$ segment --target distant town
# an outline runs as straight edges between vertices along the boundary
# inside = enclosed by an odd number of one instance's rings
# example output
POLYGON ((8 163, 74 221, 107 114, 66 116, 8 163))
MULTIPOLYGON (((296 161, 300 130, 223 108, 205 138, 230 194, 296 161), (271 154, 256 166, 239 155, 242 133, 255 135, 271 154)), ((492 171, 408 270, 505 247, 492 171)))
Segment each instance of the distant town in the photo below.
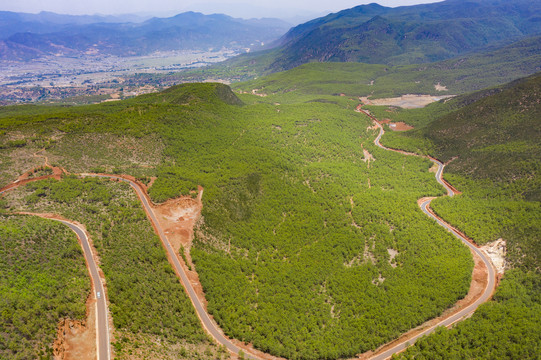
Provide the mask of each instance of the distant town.
POLYGON ((84 102, 98 102, 119 99, 156 91, 156 87, 151 84, 125 84, 125 78, 137 74, 163 74, 201 67, 226 60, 240 54, 238 50, 225 49, 215 50, 205 51, 190 50, 180 51, 158 52, 145 56, 128 57, 106 56, 87 56, 81 57, 47 56, 27 62, 11 61, 0 61, 3 70, 0 74, 0 105, 5 105, 26 102, 37 102, 58 101, 69 99, 75 103, 79 103, 78 97, 85 97, 84 102))

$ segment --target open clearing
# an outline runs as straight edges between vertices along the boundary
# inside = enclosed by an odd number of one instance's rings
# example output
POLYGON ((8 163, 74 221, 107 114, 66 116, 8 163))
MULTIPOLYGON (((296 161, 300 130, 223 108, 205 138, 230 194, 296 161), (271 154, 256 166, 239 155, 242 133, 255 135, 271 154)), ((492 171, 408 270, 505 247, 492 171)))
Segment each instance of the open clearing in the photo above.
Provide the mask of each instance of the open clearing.
POLYGON ((455 95, 441 95, 443 96, 425 95, 407 94, 399 97, 389 98, 374 99, 370 99, 367 97, 362 97, 358 98, 365 104, 368 105, 376 105, 397 106, 406 109, 421 108, 433 102, 439 101, 443 99, 449 98, 455 95))

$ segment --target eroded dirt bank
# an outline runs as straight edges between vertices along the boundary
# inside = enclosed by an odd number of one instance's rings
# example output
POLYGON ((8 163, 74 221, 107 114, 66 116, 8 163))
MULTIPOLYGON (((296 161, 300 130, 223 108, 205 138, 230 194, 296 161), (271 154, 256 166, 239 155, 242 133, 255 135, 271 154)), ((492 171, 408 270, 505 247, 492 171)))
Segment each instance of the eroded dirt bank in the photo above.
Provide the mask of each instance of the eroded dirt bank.
POLYGON ((86 303, 87 313, 86 321, 80 321, 69 319, 64 319, 59 322, 56 339, 53 345, 54 356, 55 360, 94 360, 97 358, 96 345, 96 330, 95 326, 96 322, 95 299, 91 295, 86 303))

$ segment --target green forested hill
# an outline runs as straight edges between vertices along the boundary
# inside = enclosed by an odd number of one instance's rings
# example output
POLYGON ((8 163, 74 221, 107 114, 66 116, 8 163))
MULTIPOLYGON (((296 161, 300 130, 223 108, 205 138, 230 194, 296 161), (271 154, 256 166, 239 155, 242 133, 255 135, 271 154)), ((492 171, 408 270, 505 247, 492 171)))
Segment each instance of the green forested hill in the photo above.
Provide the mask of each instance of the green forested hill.
POLYGON ((538 33, 541 29, 539 19, 541 7, 538 2, 526 0, 507 1, 495 0, 471 0, 467 1, 449 0, 438 3, 388 8, 375 4, 363 5, 308 22, 290 30, 283 38, 270 68, 276 71, 286 70, 308 62, 326 62, 330 61, 376 63, 389 65, 423 63, 447 59, 499 41, 503 41, 538 33))
POLYGON ((445 161, 449 161, 448 171, 463 174, 478 179, 490 179, 498 181, 511 181, 515 183, 529 182, 530 186, 523 189, 522 195, 527 199, 541 201, 541 142, 541 102, 541 75, 537 75, 500 92, 477 101, 431 123, 425 130, 425 136, 434 143, 436 153, 445 161), (454 156, 456 160, 450 161, 454 156))
MULTIPOLYGON (((359 100, 338 95, 344 79, 368 81, 361 72, 386 73, 380 65, 336 64, 310 64, 286 73, 291 77, 278 74, 262 80, 264 97, 248 94, 236 95, 226 86, 218 84, 189 84, 120 102, 78 107, 21 106, 0 108, 0 146, 2 183, 39 162, 33 154, 40 149, 53 162, 73 172, 98 171, 133 174, 143 181, 157 175, 149 193, 157 203, 204 186, 204 208, 190 252, 208 300, 208 309, 228 336, 251 343, 262 351, 292 359, 337 359, 370 350, 436 315, 463 296, 469 287, 472 263, 469 253, 458 241, 421 213, 416 203, 418 197, 443 195, 443 190, 434 180, 428 160, 384 151, 373 145, 374 131, 368 118, 353 111, 359 100)), ((507 241, 507 259, 509 266, 496 296, 470 319, 450 331, 443 330, 427 338, 401 356, 408 358, 536 358, 540 344, 540 257, 541 209, 539 199, 539 121, 540 75, 416 110, 373 109, 375 114, 415 122, 416 130, 400 134, 386 133, 382 141, 393 146, 420 149, 449 162, 444 176, 464 194, 433 201, 433 209, 480 244, 502 238, 507 241)), ((138 329, 160 339, 160 332, 149 319, 131 324, 126 307, 134 293, 122 291, 125 278, 138 275, 136 270, 124 275, 114 259, 132 256, 134 264, 146 256, 143 244, 127 249, 116 240, 129 232, 131 242, 141 241, 140 231, 132 232, 124 225, 114 230, 110 220, 124 216, 144 228, 144 218, 124 190, 96 181, 67 178, 60 182, 43 182, 25 188, 24 194, 7 198, 6 206, 21 210, 30 204, 44 211, 61 210, 94 228, 103 260, 117 279, 117 301, 125 307, 113 308, 118 326, 128 330, 115 347, 124 357, 139 346, 138 329), (67 206, 64 197, 76 198, 83 206, 76 211, 67 206)), ((187 341, 207 345, 191 316, 187 327, 174 323, 164 330, 169 340, 163 344, 187 341)), ((252 90, 255 83, 237 86, 237 90, 252 90)), ((138 312, 151 303, 142 301, 138 312)), ((154 246, 155 258, 164 261, 154 246)))
MULTIPOLYGON (((258 89, 258 94, 277 95, 292 92, 299 94, 336 94, 343 93, 349 96, 371 96, 375 98, 411 94, 428 94, 441 95, 466 93, 505 83, 541 71, 541 36, 533 36, 512 43, 508 45, 491 47, 483 51, 429 64, 397 66, 357 63, 313 63, 302 65, 296 68, 233 85, 235 89, 249 92, 253 89, 258 89), (447 91, 439 91, 435 89, 436 84, 447 87, 447 91)), ((231 68, 244 66, 239 56, 238 63, 231 62, 231 68)), ((224 69, 230 65, 223 64, 224 69)))
POLYGON ((205 81, 209 79, 222 79, 234 82, 233 89, 250 92, 254 89, 259 89, 259 93, 270 95, 279 95, 291 92, 298 94, 323 95, 344 93, 349 96, 368 96, 375 98, 413 94, 453 95, 462 94, 495 86, 541 71, 541 35, 535 35, 519 39, 509 44, 497 44, 486 47, 481 50, 438 62, 422 64, 393 66, 380 64, 330 62, 305 64, 287 71, 270 74, 268 67, 276 51, 269 50, 264 55, 252 53, 239 56, 219 64, 201 69, 159 74, 143 73, 125 77, 125 86, 141 86, 147 84, 157 84, 165 87, 184 82, 205 81), (438 84, 448 90, 435 89, 438 84))
MULTIPOLYGON (((460 242, 420 212, 416 202, 422 196, 441 195, 444 191, 428 170, 433 165, 426 159, 407 157, 377 148, 372 142, 376 134, 368 118, 352 111, 358 101, 330 95, 304 96, 293 94, 282 103, 252 95, 242 95, 243 106, 228 88, 217 84, 186 84, 161 93, 147 95, 120 102, 80 107, 6 107, 0 112, 1 154, 12 166, 3 165, 2 173, 23 167, 39 148, 51 161, 74 172, 102 171, 134 174, 146 182, 146 176, 158 176, 149 191, 155 202, 190 193, 198 185, 204 186, 204 210, 190 252, 208 300, 208 308, 226 334, 272 354, 294 359, 337 359, 373 349, 413 327, 437 315, 464 296, 470 286, 472 263, 470 252, 460 242)), ((95 182, 67 178, 59 182, 45 182, 26 187, 23 195, 8 197, 8 205, 18 209, 26 203, 51 212, 51 206, 86 223, 95 231, 104 265, 111 276, 111 289, 117 291, 117 307, 111 309, 119 328, 151 334, 167 345, 164 338, 197 340, 199 332, 182 333, 174 322, 162 335, 148 319, 130 323, 121 306, 128 304, 134 292, 123 290, 124 280, 138 274, 135 270, 125 274, 114 259, 129 257, 134 264, 147 258, 141 231, 130 232, 129 242, 139 244, 131 250, 114 238, 127 232, 127 219, 142 227, 140 210, 131 209, 134 201, 123 197, 95 182), (81 204, 80 210, 66 207, 65 196, 81 204)), ((138 309, 153 305, 150 301, 137 301, 138 309)), ((115 345, 126 355, 123 341, 115 345)), ((137 318, 144 310, 134 310, 137 318)), ((167 266, 160 266, 167 275, 167 266)))

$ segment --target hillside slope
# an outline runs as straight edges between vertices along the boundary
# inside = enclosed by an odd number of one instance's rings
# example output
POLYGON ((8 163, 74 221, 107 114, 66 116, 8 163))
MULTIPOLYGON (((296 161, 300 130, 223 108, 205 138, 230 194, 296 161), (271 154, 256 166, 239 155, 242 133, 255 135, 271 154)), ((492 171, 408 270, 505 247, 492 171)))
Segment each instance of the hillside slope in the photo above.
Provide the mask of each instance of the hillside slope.
MULTIPOLYGON (((376 148, 370 120, 351 110, 359 102, 338 96, 298 97, 294 94, 282 104, 252 95, 242 95, 243 106, 225 85, 205 83, 180 85, 163 92, 94 106, 70 107, 16 106, 3 108, 0 114, 0 150, 2 174, 43 160, 32 155, 38 152, 73 173, 92 172, 130 173, 146 183, 155 176, 148 193, 156 203, 183 195, 195 195, 198 184, 204 188, 202 216, 196 226, 194 240, 183 243, 189 267, 196 270, 208 304, 207 308, 227 336, 252 344, 262 351, 292 359, 338 359, 371 350, 443 312, 469 291, 473 263, 470 253, 460 242, 422 213, 416 199, 426 195, 440 196, 444 191, 428 170, 432 164, 429 160, 392 153, 376 148)), ((25 188, 25 194, 7 198, 8 206, 38 206, 37 212, 55 203, 95 230, 102 246, 97 251, 109 259, 108 265, 123 272, 138 263, 127 255, 140 258, 144 248, 135 245, 141 230, 129 231, 128 219, 145 220, 126 213, 132 200, 123 200, 106 188, 97 194, 84 190, 89 203, 74 207, 71 199, 84 200, 78 187, 87 186, 75 177, 56 182, 48 182, 25 188), (129 241, 117 242, 108 237, 129 232, 129 241), (103 213, 103 206, 108 207, 113 215, 103 213), (122 226, 122 232, 114 231, 112 226, 122 226)), ((170 342, 171 321, 164 321, 163 336, 153 319, 158 314, 143 310, 150 294, 166 298, 165 292, 150 290, 137 297, 138 312, 152 314, 141 324, 130 321, 129 312, 112 312, 115 323, 123 332, 155 336, 153 344, 170 342)), ((112 299, 124 299, 134 293, 137 272, 130 270, 128 287, 113 287, 114 277, 108 279, 108 290, 118 292, 112 299)), ((175 338, 198 339, 193 326, 175 338)), ((187 319, 188 307, 171 320, 187 319)), ((129 301, 116 304, 131 309, 129 301)), ((174 220, 184 212, 175 212, 174 220)))
MULTIPOLYGON (((254 89, 258 89, 258 93, 269 95, 280 95, 292 92, 300 94, 336 94, 343 93, 349 96, 370 96, 374 98, 398 96, 405 94, 430 94, 434 95, 461 94, 505 83, 541 71, 541 36, 532 36, 504 46, 491 47, 479 53, 466 55, 446 60, 428 64, 397 66, 357 63, 311 63, 302 65, 293 69, 268 75, 257 79, 235 84, 233 88, 250 93, 254 89)), ((228 63, 233 67, 246 64, 234 62, 232 58, 228 63)))
POLYGON ((330 61, 376 63, 389 65, 423 63, 447 59, 488 45, 529 35, 538 34, 541 30, 541 3, 528 0, 507 1, 497 0, 470 0, 466 1, 448 0, 439 3, 392 8, 383 7, 376 4, 363 5, 326 16, 298 26, 292 29, 282 38, 269 69, 273 71, 286 70, 308 62, 325 62, 330 61))
POLYGON ((434 152, 442 161, 449 162, 447 170, 452 173, 458 173, 472 178, 519 183, 525 182, 529 184, 522 195, 527 199, 541 201, 541 148, 539 140, 541 136, 541 73, 527 79, 519 80, 504 87, 493 89, 486 93, 484 97, 471 103, 473 96, 462 99, 466 106, 436 120, 419 132, 434 143, 434 152))

